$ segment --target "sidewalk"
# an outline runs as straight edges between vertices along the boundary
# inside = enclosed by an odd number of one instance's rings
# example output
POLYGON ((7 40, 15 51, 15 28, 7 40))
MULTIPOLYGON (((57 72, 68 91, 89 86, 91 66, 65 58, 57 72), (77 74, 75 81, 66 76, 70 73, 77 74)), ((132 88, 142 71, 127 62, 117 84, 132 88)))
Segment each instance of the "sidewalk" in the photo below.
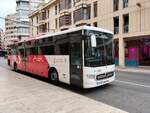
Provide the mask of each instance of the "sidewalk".
POLYGON ((150 74, 150 67, 138 67, 140 68, 127 67, 121 68, 123 67, 116 67, 116 71, 124 72, 128 72, 139 73, 146 74, 150 74))
POLYGON ((86 97, 62 88, 55 86, 39 80, 26 76, 23 75, 0 67, 0 113, 127 113, 127 112, 120 110, 116 108, 97 101, 91 99, 86 97))

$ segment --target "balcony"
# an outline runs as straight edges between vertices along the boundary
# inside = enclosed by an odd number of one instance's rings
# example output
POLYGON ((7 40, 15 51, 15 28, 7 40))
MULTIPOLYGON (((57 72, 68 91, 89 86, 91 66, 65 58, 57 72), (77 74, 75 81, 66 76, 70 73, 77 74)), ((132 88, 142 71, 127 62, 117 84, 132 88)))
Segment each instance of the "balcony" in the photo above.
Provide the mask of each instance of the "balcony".
POLYGON ((72 21, 71 17, 71 13, 63 15, 59 18, 59 25, 60 29, 68 29, 71 24, 71 19, 72 21))
POLYGON ((60 29, 61 31, 66 30, 70 28, 70 25, 64 25, 60 27, 60 29))
POLYGON ((89 6, 85 8, 83 7, 78 9, 74 11, 74 23, 78 25, 79 24, 86 24, 87 23, 87 19, 88 21, 91 17, 91 6, 89 6), (86 13, 85 14, 85 12, 86 12, 86 13))
POLYGON ((14 37, 9 40, 12 42, 16 42, 20 40, 16 37, 14 37))
POLYGON ((46 22, 45 24, 40 25, 39 28, 39 32, 40 34, 44 34, 48 31, 46 22))
POLYGON ((114 34, 119 34, 119 27, 114 27, 114 34))
POLYGON ((44 20, 39 20, 39 25, 42 25, 46 23, 46 21, 44 20))
POLYGON ((40 25, 45 24, 47 19, 47 17, 46 12, 42 12, 40 15, 39 22, 40 25))
POLYGON ((82 5, 86 6, 87 4, 87 0, 76 0, 76 2, 74 2, 74 5, 75 7, 84 6, 82 5))
POLYGON ((20 6, 16 7, 17 12, 19 10, 28 10, 28 6, 20 6))
POLYGON ((87 25, 87 20, 82 20, 75 22, 75 25, 78 26, 87 25))
POLYGON ((71 7, 72 1, 70 0, 60 0, 59 5, 59 12, 61 13, 68 12, 68 9, 72 8, 71 7))
POLYGON ((60 16, 64 15, 65 14, 66 15, 70 13, 68 10, 69 9, 64 9, 60 11, 60 16))

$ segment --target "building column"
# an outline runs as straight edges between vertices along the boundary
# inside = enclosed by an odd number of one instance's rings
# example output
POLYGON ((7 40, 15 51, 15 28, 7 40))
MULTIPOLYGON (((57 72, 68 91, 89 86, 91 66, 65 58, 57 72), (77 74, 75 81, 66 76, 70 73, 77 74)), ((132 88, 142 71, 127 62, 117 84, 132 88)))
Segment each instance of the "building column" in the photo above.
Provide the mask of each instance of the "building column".
POLYGON ((122 37, 119 37, 119 66, 121 67, 125 67, 125 45, 124 41, 122 37))

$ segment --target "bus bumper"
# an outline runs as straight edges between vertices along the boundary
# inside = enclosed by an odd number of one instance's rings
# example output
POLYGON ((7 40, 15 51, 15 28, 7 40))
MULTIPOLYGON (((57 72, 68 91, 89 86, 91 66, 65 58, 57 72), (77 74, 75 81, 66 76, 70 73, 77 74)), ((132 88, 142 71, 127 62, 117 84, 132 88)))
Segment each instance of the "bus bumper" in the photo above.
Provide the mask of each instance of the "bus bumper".
POLYGON ((115 80, 115 75, 111 77, 103 80, 96 80, 86 79, 86 81, 84 81, 83 88, 87 89, 90 88, 98 87, 112 82, 115 80))

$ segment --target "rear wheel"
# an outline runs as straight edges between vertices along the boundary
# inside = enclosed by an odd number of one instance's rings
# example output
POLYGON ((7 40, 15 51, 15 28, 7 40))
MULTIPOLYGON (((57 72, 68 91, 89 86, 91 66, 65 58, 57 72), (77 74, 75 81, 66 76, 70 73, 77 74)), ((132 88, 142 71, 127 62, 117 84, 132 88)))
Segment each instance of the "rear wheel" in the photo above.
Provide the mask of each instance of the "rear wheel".
POLYGON ((8 60, 8 64, 10 67, 10 60, 8 60))
POLYGON ((17 65, 18 64, 14 63, 14 71, 15 71, 19 70, 17 69, 17 65))
POLYGON ((55 84, 57 84, 59 82, 58 75, 58 71, 57 73, 56 69, 52 69, 51 71, 50 69, 49 76, 49 82, 55 84))

